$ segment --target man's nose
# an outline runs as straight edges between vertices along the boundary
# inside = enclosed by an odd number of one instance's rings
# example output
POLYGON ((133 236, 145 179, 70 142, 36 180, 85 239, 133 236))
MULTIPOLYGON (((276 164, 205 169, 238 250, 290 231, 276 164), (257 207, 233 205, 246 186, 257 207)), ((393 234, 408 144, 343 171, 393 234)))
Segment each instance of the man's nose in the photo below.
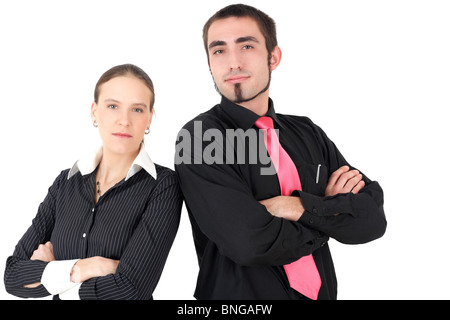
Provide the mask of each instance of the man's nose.
POLYGON ((240 70, 242 67, 242 61, 241 61, 239 53, 235 51, 231 51, 229 55, 229 64, 230 70, 240 70))

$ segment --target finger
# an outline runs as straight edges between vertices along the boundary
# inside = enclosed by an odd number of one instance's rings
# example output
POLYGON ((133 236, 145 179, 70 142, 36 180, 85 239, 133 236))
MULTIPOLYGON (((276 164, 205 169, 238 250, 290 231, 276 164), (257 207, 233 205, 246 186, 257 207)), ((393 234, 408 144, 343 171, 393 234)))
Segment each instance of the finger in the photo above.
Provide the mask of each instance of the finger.
POLYGON ((351 192, 355 194, 356 194, 364 188, 365 184, 365 182, 361 180, 352 190, 351 192))
POLYGON ((51 242, 49 240, 46 244, 46 246, 48 249, 51 255, 53 255, 53 246, 51 242))
POLYGON ((41 248, 42 244, 40 245, 39 245, 37 249, 33 251, 33 253, 30 259, 31 260, 42 260, 43 252, 41 248))
MULTIPOLYGON (((344 189, 345 185, 352 179, 359 174, 359 171, 357 170, 351 170, 341 175, 336 183, 336 186, 341 187, 339 188, 344 189)), ((349 189, 348 191, 350 191, 349 189)))
POLYGON ((79 266, 75 264, 72 269, 71 271, 70 278, 72 282, 77 283, 81 283, 81 270, 79 266))
POLYGON ((362 180, 362 175, 360 174, 358 174, 348 180, 347 181, 343 189, 345 193, 351 192, 354 187, 362 180))
POLYGON ((37 260, 37 250, 34 250, 32 256, 31 255, 30 260, 37 260))
POLYGON ((341 167, 331 174, 331 175, 328 182, 329 185, 335 185, 338 180, 342 174, 343 174, 349 170, 350 168, 347 166, 343 166, 341 167))

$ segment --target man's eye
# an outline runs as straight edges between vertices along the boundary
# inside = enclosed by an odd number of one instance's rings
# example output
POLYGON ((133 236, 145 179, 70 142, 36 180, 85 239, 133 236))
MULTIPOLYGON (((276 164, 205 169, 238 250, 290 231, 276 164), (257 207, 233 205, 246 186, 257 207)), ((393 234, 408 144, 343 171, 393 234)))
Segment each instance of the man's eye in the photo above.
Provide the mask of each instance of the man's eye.
POLYGON ((217 55, 223 53, 223 50, 218 50, 214 51, 214 54, 217 55))
POLYGON ((246 50, 253 48, 251 45, 247 45, 243 46, 243 49, 246 50))

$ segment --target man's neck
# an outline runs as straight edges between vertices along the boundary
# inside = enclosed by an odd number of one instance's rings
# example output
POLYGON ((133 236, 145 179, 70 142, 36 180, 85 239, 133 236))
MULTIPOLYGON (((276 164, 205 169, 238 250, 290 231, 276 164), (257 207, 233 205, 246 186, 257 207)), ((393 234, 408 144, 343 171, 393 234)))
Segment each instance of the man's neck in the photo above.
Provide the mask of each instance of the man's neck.
POLYGON ((238 105, 242 106, 259 115, 259 116, 263 116, 268 112, 269 102, 269 94, 268 89, 267 91, 261 94, 255 98, 249 101, 240 103, 238 105))

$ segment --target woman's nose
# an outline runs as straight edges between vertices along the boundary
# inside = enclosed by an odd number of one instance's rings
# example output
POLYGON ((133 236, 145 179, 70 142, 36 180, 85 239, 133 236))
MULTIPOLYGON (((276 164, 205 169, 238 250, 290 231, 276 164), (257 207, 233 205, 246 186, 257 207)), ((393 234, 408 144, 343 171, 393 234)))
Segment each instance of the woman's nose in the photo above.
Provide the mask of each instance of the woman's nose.
POLYGON ((120 114, 118 120, 119 124, 120 124, 124 126, 128 126, 130 123, 130 116, 128 111, 127 110, 123 110, 120 114))

